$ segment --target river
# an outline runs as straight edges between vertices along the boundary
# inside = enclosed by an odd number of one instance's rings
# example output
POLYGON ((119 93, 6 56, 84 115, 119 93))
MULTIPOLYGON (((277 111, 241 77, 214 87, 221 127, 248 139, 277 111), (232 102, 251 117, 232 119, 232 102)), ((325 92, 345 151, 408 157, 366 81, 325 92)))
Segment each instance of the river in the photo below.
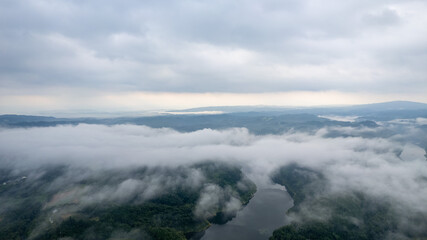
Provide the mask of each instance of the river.
POLYGON ((235 218, 225 224, 221 225, 214 224, 204 232, 205 233, 201 239, 204 240, 215 240, 219 239, 224 240, 244 239, 251 240, 264 240, 269 238, 274 230, 286 224, 287 220, 285 214, 287 210, 293 206, 293 200, 285 190, 274 188, 267 188, 265 189, 259 189, 250 201, 242 210, 238 212, 235 218))

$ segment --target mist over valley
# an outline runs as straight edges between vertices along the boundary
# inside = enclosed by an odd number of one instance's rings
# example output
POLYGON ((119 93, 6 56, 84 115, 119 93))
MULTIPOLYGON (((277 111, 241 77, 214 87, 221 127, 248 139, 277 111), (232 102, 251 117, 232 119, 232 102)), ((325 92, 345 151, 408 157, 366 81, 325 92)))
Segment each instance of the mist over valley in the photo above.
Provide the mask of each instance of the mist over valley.
MULTIPOLYGON (((261 237, 253 239, 281 239, 280 236, 291 236, 296 239, 318 236, 351 239, 407 239, 425 237, 426 223, 427 177, 425 107, 414 109, 355 110, 342 108, 297 110, 234 112, 211 115, 169 115, 148 117, 97 119, 60 119, 48 117, 1 115, 0 147, 1 171, 0 197, 3 204, 0 209, 2 239, 54 239, 66 237, 76 239, 205 238, 212 234, 209 226, 220 224, 250 229, 261 237), (276 228, 257 227, 257 216, 254 214, 278 208, 278 221, 269 223, 276 228), (285 201, 251 199, 256 193, 266 197, 276 191, 283 192, 285 201), (348 114, 357 114, 358 118, 346 119, 348 114), (341 112, 341 121, 326 116, 337 116, 341 112), (416 116, 407 119, 408 112, 416 116), (239 216, 240 210, 246 219, 239 216)), ((232 239, 239 236, 239 230, 234 231, 224 238, 232 239)))

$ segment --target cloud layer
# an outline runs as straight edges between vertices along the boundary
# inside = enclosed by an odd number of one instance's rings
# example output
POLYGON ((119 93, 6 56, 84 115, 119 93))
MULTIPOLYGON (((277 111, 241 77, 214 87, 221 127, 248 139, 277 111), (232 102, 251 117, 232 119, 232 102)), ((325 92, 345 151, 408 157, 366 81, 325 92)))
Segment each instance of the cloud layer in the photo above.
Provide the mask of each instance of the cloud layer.
POLYGON ((83 90, 189 92, 229 92, 326 91, 330 90, 347 91, 399 93, 403 91, 414 93, 426 92, 425 77, 427 30, 426 1, 343 1, 329 0, 280 1, 272 0, 260 2, 254 1, 136 1, 130 0, 118 3, 101 1, 65 1, 33 0, 29 1, 1 1, 0 6, 0 70, 0 86, 10 92, 22 94, 37 93, 41 94, 48 89, 61 89, 66 92, 76 92, 83 90))
MULTIPOLYGON (((259 187, 270 185, 270 174, 281 166, 291 163, 297 163, 320 171, 330 180, 332 191, 358 190, 376 196, 387 196, 416 211, 426 212, 425 203, 427 199, 427 167, 424 149, 410 143, 404 142, 405 136, 399 135, 389 138, 363 138, 357 136, 364 132, 378 130, 362 128, 343 128, 321 129, 316 134, 298 133, 289 133, 282 135, 274 135, 258 136, 250 134, 247 129, 238 128, 221 131, 207 129, 183 134, 170 129, 154 129, 143 126, 123 125, 114 126, 88 125, 75 126, 63 126, 44 128, 14 129, 1 129, 0 134, 1 166, 14 169, 14 174, 53 165, 66 165, 70 167, 105 171, 138 167, 174 167, 187 166, 201 161, 212 160, 235 163, 242 166, 247 176, 257 183, 259 187), (347 137, 329 137, 332 130, 336 136, 338 131, 347 137)), ((146 194, 155 194, 160 189, 148 189, 158 184, 149 184, 161 181, 163 185, 168 186, 175 182, 185 182, 192 186, 204 178, 195 172, 186 174, 190 177, 183 179, 156 178, 155 174, 147 176, 143 185, 132 180, 126 181, 110 190, 108 195, 111 199, 126 197, 121 191, 130 192, 142 192, 146 194)), ((205 192, 214 191, 216 187, 207 187, 205 192)), ((85 177, 79 173, 69 178, 85 177)), ((412 129, 411 136, 415 136, 418 130, 412 129)), ((216 199, 204 199, 210 203, 216 199)))

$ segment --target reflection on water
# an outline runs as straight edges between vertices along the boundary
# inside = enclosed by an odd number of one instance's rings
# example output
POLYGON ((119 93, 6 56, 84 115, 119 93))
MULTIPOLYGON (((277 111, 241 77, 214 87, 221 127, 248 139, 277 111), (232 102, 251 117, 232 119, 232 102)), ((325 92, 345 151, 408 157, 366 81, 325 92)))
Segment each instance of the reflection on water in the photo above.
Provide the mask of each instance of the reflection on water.
POLYGON ((250 201, 248 205, 241 210, 233 220, 223 225, 213 225, 207 230, 201 240, 211 240, 222 239, 220 240, 235 239, 262 240, 268 239, 271 236, 273 231, 286 223, 285 213, 289 208, 293 206, 293 201, 286 191, 278 189, 260 189, 250 201))

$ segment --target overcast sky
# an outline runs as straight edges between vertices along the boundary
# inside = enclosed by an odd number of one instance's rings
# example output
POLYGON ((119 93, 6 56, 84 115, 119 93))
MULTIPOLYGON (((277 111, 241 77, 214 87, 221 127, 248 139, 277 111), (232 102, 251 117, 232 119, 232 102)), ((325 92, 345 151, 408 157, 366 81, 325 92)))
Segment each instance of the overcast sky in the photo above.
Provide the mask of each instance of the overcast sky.
POLYGON ((2 0, 0 6, 0 113, 79 109, 100 110, 142 110, 160 108, 181 108, 208 105, 288 105, 351 104, 396 100, 427 101, 427 2, 423 0, 374 0, 327 0, 205 1, 145 1, 21 0, 2 0))

